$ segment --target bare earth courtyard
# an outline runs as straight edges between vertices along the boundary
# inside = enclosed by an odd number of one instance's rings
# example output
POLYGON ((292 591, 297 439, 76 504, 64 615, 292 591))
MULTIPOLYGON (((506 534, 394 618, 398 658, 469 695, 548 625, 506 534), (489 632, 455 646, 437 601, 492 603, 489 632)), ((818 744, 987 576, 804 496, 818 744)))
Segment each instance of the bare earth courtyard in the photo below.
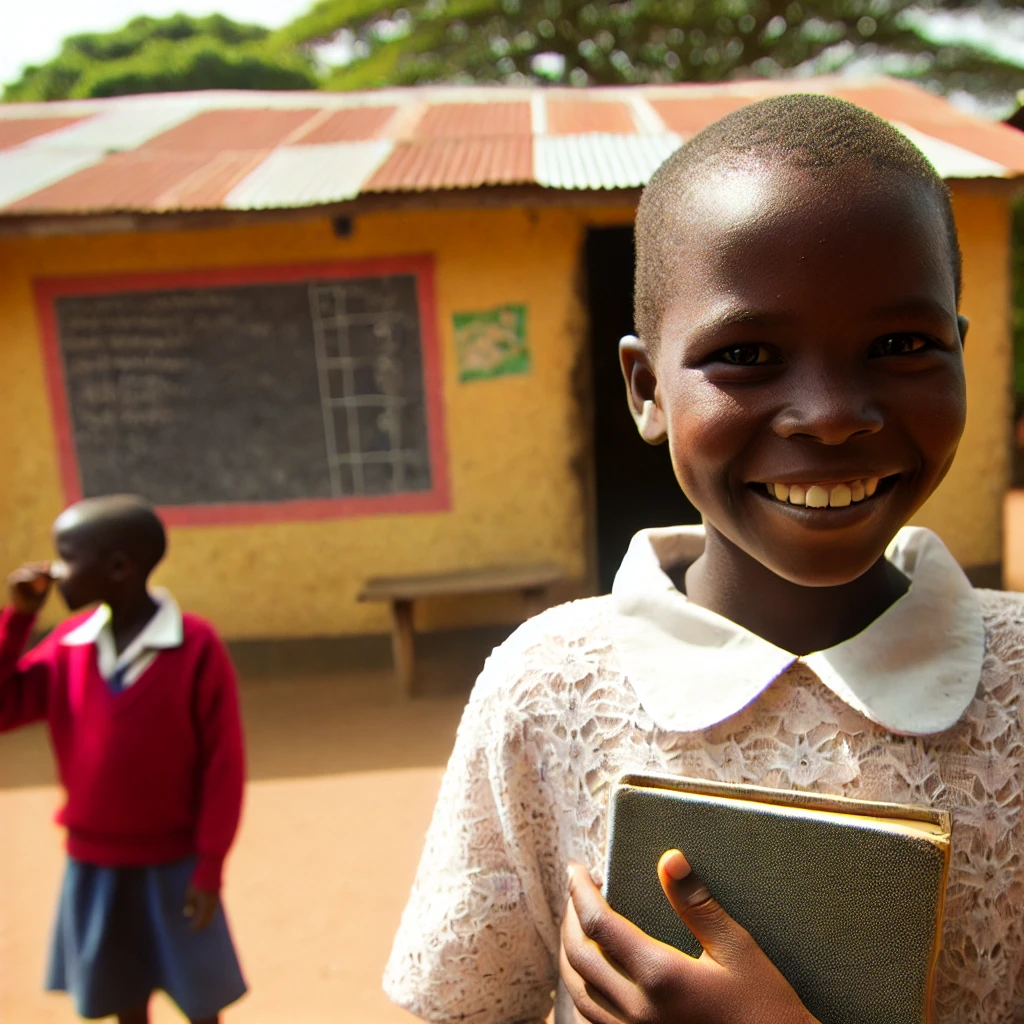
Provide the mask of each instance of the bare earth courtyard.
MULTIPOLYGON (((400 697, 391 672, 386 641, 318 641, 236 645, 234 652, 241 676, 250 779, 241 835, 228 862, 225 898, 240 955, 252 991, 223 1017, 227 1024, 410 1024, 415 1018, 390 1004, 380 989, 381 974, 416 865, 442 773, 471 683, 489 649, 505 634, 493 630, 419 637, 419 695, 411 702, 400 697)), ((78 1020, 65 996, 41 992, 50 925, 63 866, 61 836, 51 820, 60 799, 44 730, 33 728, 0 736, 0 1020, 6 1024, 66 1024, 78 1020)), ((154 1003, 153 1024, 167 1024, 184 1019, 160 996, 154 1003)))

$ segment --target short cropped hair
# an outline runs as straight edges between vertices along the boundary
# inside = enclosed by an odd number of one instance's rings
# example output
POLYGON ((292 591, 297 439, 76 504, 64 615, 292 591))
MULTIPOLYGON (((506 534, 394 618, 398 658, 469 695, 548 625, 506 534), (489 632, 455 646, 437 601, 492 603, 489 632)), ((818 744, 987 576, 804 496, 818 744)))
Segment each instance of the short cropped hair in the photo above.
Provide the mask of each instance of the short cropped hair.
POLYGON ((55 527, 59 530, 66 529, 80 533, 99 552, 105 554, 118 550, 123 551, 147 576, 163 558, 167 549, 167 539, 164 524, 155 510, 147 500, 137 495, 122 494, 81 499, 58 517, 55 527))
POLYGON ((779 164, 812 172, 833 183, 867 165, 878 177, 890 175, 920 183, 936 200, 948 243, 958 305, 961 291, 961 257, 949 190, 927 159, 911 141, 882 118, 847 101, 822 95, 787 94, 746 105, 706 127, 665 160, 644 189, 637 212, 635 234, 637 255, 634 300, 634 318, 638 336, 649 346, 657 342, 667 302, 678 244, 677 217, 705 173, 713 168, 747 165, 752 160, 779 164))

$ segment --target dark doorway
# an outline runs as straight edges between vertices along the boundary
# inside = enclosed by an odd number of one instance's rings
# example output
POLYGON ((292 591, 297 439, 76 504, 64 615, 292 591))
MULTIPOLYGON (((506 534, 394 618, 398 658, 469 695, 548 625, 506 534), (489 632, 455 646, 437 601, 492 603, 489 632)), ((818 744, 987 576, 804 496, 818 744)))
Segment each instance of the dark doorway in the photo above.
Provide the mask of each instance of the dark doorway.
POLYGON ((631 419, 618 360, 618 339, 633 332, 633 291, 634 251, 632 226, 589 229, 586 239, 585 260, 592 363, 596 489, 596 513, 599 585, 602 593, 609 591, 616 571, 633 535, 642 528, 700 522, 700 516, 679 489, 672 470, 667 445, 652 447, 642 442, 631 419))

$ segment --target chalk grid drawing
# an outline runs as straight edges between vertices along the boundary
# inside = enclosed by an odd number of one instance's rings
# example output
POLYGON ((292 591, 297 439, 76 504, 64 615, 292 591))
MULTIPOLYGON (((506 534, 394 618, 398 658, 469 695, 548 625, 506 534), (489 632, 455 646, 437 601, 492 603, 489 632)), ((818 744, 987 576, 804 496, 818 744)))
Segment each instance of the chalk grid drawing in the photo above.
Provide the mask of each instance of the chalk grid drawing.
POLYGON ((527 338, 527 309, 525 305, 510 304, 484 311, 453 313, 453 326, 460 381, 465 382, 529 373, 531 361, 527 338))
POLYGON ((332 493, 337 497, 407 492, 430 489, 430 467, 424 414, 418 326, 386 279, 361 282, 315 282, 309 288, 332 493))

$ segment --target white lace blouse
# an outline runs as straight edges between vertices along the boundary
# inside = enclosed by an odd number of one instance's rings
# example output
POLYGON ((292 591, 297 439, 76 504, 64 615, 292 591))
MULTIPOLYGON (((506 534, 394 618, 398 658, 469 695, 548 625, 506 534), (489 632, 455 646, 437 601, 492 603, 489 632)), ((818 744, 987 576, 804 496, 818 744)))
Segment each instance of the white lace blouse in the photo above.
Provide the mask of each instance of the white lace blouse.
MULTIPOLYGON (((394 1001, 429 1021, 516 1024, 543 1021, 555 1001, 560 923, 566 899, 566 861, 586 863, 599 885, 603 877, 608 789, 623 772, 641 770, 948 808, 954 817, 953 848, 937 994, 937 1024, 1006 1024, 1024 1020, 1024 830, 1021 818, 1024 733, 1024 595, 973 590, 937 537, 923 530, 902 530, 887 554, 911 579, 910 591, 856 638, 799 660, 719 616, 693 606, 672 585, 664 569, 701 550, 701 531, 686 528, 637 535, 611 594, 554 608, 525 624, 487 660, 464 713, 416 878, 385 974, 385 990, 394 1001)), ((559 1024, 569 1021, 563 993, 555 1013, 559 1024)))

